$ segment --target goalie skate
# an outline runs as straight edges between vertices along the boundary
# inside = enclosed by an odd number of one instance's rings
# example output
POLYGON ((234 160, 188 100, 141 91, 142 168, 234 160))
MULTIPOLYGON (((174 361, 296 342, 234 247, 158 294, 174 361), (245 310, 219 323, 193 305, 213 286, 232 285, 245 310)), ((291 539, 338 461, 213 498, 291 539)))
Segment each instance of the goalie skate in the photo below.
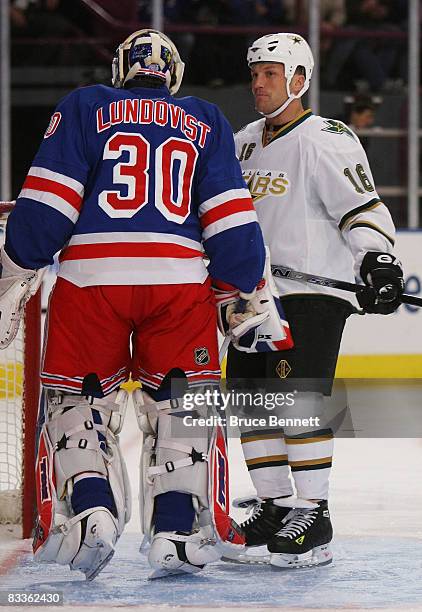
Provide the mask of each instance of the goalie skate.
POLYGON ((80 549, 75 558, 71 564, 72 569, 76 569, 82 571, 85 575, 87 581, 92 581, 110 561, 114 554, 115 550, 115 544, 118 538, 118 533, 112 516, 105 510, 98 510, 89 515, 86 521, 85 532, 86 534, 80 549))
POLYGON ((194 574, 199 572, 204 568, 206 564, 217 560, 222 556, 216 547, 214 542, 210 543, 201 531, 189 534, 178 532, 160 532, 154 535, 148 555, 148 560, 153 570, 149 577, 150 580, 178 574, 194 574))
POLYGON ((185 574, 187 573, 182 570, 172 570, 160 569, 156 569, 148 576, 148 580, 152 581, 155 580, 159 579, 172 577, 178 575, 187 575, 185 574))

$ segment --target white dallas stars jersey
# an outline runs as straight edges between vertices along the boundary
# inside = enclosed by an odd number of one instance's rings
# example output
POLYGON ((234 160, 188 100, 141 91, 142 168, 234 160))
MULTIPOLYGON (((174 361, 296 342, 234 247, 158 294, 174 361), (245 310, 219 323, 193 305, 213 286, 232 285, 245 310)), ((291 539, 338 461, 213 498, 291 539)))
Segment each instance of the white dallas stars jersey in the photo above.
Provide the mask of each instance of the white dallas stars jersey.
MULTIPOLYGON (((270 248, 272 263, 308 273, 354 282, 354 271, 358 277, 361 260, 366 251, 392 252, 395 231, 390 213, 377 194, 366 155, 356 135, 342 122, 313 115, 309 109, 294 120, 280 128, 268 144, 263 147, 265 124, 264 118, 248 125, 235 136, 237 154, 241 164, 242 172, 251 193, 266 243, 270 248)), ((312 285, 300 284, 294 281, 276 278, 275 280, 281 295, 297 293, 325 293, 352 300, 350 293, 312 285)))

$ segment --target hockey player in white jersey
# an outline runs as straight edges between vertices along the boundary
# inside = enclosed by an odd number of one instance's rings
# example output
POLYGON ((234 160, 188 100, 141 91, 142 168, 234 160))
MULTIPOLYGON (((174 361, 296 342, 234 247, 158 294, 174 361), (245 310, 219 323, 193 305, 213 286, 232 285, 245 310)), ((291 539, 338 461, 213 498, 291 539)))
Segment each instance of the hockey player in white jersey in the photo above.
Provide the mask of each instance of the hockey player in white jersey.
MULTIPOLYGON (((251 74, 255 107, 262 117, 243 128, 235 137, 237 154, 250 191, 273 263, 305 272, 352 281, 357 276, 371 289, 357 297, 366 312, 388 314, 397 309, 403 286, 402 267, 393 254, 395 230, 389 211, 377 194, 366 155, 356 135, 342 122, 314 115, 310 109, 304 109, 301 98, 309 87, 314 63, 311 49, 301 36, 289 32, 262 36, 249 47, 247 59, 251 74)), ((248 546, 267 545, 272 565, 284 567, 326 564, 333 558, 330 549, 332 529, 328 507, 328 484, 333 452, 333 435, 331 429, 310 427, 299 430, 242 431, 242 446, 246 462, 259 497, 251 501, 254 511, 250 519, 242 524, 248 546), (290 474, 297 490, 294 499, 290 474)), ((300 285, 285 279, 275 278, 295 344, 293 349, 280 352, 249 354, 229 347, 227 373, 228 379, 277 379, 287 389, 291 380, 300 393, 299 412, 306 404, 314 415, 321 414, 324 395, 330 395, 345 319, 356 310, 343 292, 315 285, 300 285)))

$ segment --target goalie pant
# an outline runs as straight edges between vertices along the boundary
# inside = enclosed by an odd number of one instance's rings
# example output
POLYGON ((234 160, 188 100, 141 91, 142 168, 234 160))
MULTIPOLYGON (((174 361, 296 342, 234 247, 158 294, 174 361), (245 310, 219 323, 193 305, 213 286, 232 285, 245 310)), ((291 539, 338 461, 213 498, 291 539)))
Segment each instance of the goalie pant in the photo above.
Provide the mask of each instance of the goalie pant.
POLYGON ((154 390, 159 389, 167 374, 176 364, 185 374, 190 385, 214 383, 220 379, 216 325, 216 311, 213 297, 208 280, 201 284, 142 286, 109 286, 80 288, 59 277, 51 295, 47 323, 46 346, 42 371, 42 382, 45 387, 80 393, 84 376, 91 371, 99 376, 103 393, 109 393, 132 375, 132 379, 139 380, 149 388, 154 390), (131 337, 133 341, 133 357, 130 353, 131 337))

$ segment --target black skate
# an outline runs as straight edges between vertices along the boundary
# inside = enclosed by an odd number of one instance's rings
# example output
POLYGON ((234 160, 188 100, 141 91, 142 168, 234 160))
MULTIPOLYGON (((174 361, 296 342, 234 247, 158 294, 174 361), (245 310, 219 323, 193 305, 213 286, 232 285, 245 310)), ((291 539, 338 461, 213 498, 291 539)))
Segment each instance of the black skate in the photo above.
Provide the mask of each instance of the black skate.
MULTIPOLYGON (((270 563, 269 553, 266 545, 280 529, 283 525, 283 520, 292 509, 275 505, 274 499, 267 499, 263 500, 257 496, 252 498, 241 498, 233 501, 233 506, 246 508, 253 513, 249 518, 239 525, 245 536, 246 542, 246 550, 240 554, 233 555, 229 560, 241 563, 270 563), (250 547, 255 547, 257 550, 249 551, 250 547), (258 551, 257 547, 261 547, 258 551)), ((284 498, 275 498, 280 504, 284 498)))
POLYGON ((322 500, 313 509, 305 508, 295 508, 290 510, 283 521, 284 525, 268 544, 271 565, 281 568, 290 568, 305 567, 317 565, 326 565, 332 562, 332 554, 329 544, 332 539, 333 533, 327 501, 322 500))
POLYGON ((264 500, 256 500, 252 508, 252 515, 245 521, 239 525, 244 533, 247 547, 253 547, 266 545, 280 529, 283 525, 282 521, 292 509, 275 505, 273 499, 268 499, 264 500))

